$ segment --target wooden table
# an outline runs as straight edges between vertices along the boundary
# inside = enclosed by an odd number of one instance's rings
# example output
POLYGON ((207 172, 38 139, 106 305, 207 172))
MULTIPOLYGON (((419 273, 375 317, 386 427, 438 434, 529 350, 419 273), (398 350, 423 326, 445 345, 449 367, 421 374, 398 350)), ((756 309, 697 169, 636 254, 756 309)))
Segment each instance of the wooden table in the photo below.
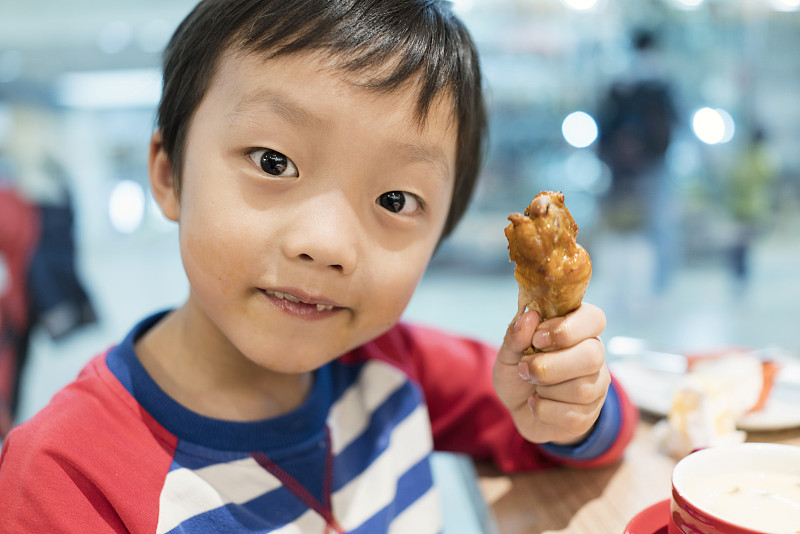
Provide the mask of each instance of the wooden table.
MULTIPOLYGON (((628 522, 642 510, 670 496, 670 479, 675 460, 659 452, 653 439, 651 430, 654 420, 643 416, 622 461, 614 465, 590 470, 560 468, 544 471, 503 476, 484 466, 478 468, 480 490, 492 510, 500 534, 531 534, 554 533, 587 534, 622 534, 628 522)), ((800 428, 784 431, 748 434, 748 441, 782 443, 800 445, 800 428)))

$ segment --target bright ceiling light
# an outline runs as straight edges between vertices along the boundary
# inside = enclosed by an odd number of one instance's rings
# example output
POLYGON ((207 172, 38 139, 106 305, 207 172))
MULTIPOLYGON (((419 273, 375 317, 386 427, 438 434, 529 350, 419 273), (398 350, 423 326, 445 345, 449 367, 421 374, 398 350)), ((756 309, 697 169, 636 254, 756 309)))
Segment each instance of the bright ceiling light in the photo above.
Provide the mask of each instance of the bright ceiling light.
POLYGON ((113 189, 109 202, 108 211, 111 224, 114 229, 120 233, 129 234, 137 230, 141 224, 144 216, 146 199, 144 189, 136 182, 129 180, 122 180, 113 189))
POLYGON ((577 111, 568 115, 564 120, 562 124, 562 133, 566 141, 571 145, 577 148, 584 148, 589 146, 597 139, 598 133, 598 128, 594 119, 588 114, 582 111, 577 111))
POLYGON ((728 142, 732 139, 735 131, 735 125, 731 116, 725 110, 706 107, 695 112, 692 119, 692 128, 696 136, 703 142, 707 144, 716 144, 728 142))

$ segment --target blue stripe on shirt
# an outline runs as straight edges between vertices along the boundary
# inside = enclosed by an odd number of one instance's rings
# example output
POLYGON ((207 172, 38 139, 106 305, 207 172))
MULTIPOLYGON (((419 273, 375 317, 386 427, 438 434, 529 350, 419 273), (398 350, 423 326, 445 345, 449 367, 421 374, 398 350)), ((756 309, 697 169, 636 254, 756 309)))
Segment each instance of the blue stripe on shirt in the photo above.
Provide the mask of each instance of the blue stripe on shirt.
POLYGON ((425 457, 399 478, 397 488, 397 496, 390 504, 377 511, 373 516, 358 527, 349 532, 349 534, 372 534, 386 532, 394 519, 402 513, 427 492, 433 485, 433 481, 429 461, 429 457, 425 457))
POLYGON ((308 507, 303 503, 285 487, 281 487, 247 503, 239 504, 230 503, 194 516, 184 521, 177 527, 169 531, 169 534, 216 534, 230 532, 242 532, 244 528, 249 532, 268 532, 291 523, 308 511, 308 507), (269 514, 265 514, 264 510, 269 510, 269 514))
POLYGON ((366 469, 389 447, 392 433, 400 423, 417 409, 420 404, 420 394, 410 382, 406 382, 384 401, 371 415, 368 427, 351 443, 338 454, 336 459, 333 486, 335 490, 342 488, 366 469))

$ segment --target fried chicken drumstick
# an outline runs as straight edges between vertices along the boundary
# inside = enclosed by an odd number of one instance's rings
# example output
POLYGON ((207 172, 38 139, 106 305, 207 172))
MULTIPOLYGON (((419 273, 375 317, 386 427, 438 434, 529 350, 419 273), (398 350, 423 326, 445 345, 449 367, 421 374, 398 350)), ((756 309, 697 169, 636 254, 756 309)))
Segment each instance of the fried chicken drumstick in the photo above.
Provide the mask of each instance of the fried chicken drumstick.
POLYGON ((591 260, 586 250, 575 241, 578 227, 564 203, 564 195, 560 192, 544 191, 536 195, 523 214, 513 213, 508 218, 512 223, 504 230, 509 243, 510 260, 516 263, 515 275, 519 288, 518 315, 528 309, 536 311, 542 321, 550 318, 563 316, 579 307, 591 277, 591 260))

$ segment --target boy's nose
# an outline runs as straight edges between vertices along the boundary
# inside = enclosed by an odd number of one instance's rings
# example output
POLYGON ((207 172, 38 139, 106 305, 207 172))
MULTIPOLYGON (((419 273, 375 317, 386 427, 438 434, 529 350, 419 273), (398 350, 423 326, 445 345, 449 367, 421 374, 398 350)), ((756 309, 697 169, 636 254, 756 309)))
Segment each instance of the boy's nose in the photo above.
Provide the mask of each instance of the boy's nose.
POLYGON ((294 212, 290 228, 283 237, 283 252, 291 259, 307 264, 336 270, 344 274, 353 273, 358 260, 358 248, 359 236, 364 234, 359 218, 349 203, 335 195, 328 195, 327 198, 310 199, 303 207, 294 212))

